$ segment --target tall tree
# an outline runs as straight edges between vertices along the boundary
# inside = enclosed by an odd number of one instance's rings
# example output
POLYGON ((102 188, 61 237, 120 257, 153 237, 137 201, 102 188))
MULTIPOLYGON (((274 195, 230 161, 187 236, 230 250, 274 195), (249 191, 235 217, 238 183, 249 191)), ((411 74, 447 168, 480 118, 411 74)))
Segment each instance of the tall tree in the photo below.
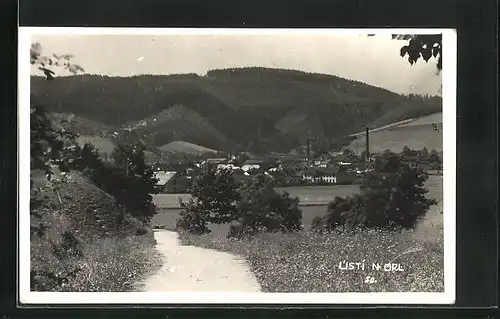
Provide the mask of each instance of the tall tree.
POLYGON ((145 222, 149 221, 157 212, 155 205, 150 194, 156 193, 155 186, 156 180, 152 169, 145 163, 144 146, 136 144, 118 144, 111 155, 115 167, 122 177, 120 183, 115 184, 117 194, 120 194, 121 201, 125 202, 130 212, 139 219, 145 222))

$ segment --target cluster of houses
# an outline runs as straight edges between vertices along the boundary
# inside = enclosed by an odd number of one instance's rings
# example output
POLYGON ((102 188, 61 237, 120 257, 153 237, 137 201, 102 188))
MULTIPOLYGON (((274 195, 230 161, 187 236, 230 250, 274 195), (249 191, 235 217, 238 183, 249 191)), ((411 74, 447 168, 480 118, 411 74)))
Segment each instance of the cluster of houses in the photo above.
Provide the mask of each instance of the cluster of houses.
MULTIPOLYGON (((171 164, 158 164, 153 165, 156 177, 158 181, 156 185, 160 192, 171 193, 183 193, 187 191, 194 177, 198 175, 201 168, 205 165, 211 164, 217 168, 231 171, 236 181, 241 182, 247 181, 257 174, 265 174, 272 180, 275 186, 322 185, 347 184, 357 183, 365 172, 370 170, 374 155, 368 157, 368 161, 363 160, 354 153, 347 151, 330 153, 311 160, 294 155, 284 154, 276 154, 263 157, 252 155, 248 156, 243 160, 233 156, 210 158, 202 161, 171 164)), ((403 152, 400 154, 403 161, 411 167, 421 169, 427 172, 435 171, 439 173, 443 170, 441 162, 442 154, 434 151, 429 155, 425 152, 419 151, 413 151, 407 154, 403 152)))
MULTIPOLYGON (((210 164, 214 165, 219 169, 223 169, 231 171, 236 181, 241 182, 248 180, 257 174, 264 174, 270 177, 276 186, 315 185, 350 184, 355 183, 364 173, 373 169, 374 155, 370 153, 369 131, 367 127, 365 134, 366 141, 364 155, 365 160, 348 150, 337 152, 331 152, 312 159, 290 154, 280 154, 274 153, 265 157, 261 157, 248 153, 216 158, 209 158, 200 162, 180 163, 176 165, 161 164, 153 165, 158 180, 157 185, 159 192, 168 192, 179 193, 187 191, 192 180, 199 172, 200 168, 204 165, 210 164)), ((406 146, 400 154, 401 158, 408 166, 421 169, 425 171, 435 170, 442 171, 442 154, 434 150, 429 153, 425 147, 421 150, 410 150, 406 146)))
POLYGON ((203 165, 212 164, 218 169, 230 170, 237 182, 245 182, 257 174, 265 174, 273 181, 275 186, 318 185, 351 184, 365 171, 364 163, 354 154, 335 153, 311 160, 286 154, 263 157, 253 156, 244 160, 238 160, 236 156, 232 156, 216 158, 209 158, 198 163, 193 163, 178 165, 159 164, 155 165, 158 191, 172 193, 181 193, 186 191, 192 179, 196 176, 203 165))

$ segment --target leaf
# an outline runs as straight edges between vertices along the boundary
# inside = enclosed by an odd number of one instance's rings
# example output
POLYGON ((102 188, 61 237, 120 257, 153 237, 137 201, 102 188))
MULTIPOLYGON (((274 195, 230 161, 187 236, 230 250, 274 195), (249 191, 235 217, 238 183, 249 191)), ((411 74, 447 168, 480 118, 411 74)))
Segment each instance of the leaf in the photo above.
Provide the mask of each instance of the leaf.
POLYGON ((424 49, 421 51, 422 57, 427 63, 430 58, 431 58, 432 54, 431 50, 429 49, 424 49))
POLYGON ((402 57, 404 57, 408 52, 408 48, 410 47, 406 46, 403 46, 400 51, 401 58, 402 57))
POLYGON ((415 63, 416 63, 421 56, 421 53, 418 51, 413 51, 409 52, 409 55, 415 63))
POLYGON ((54 75, 55 73, 51 70, 47 69, 43 67, 39 67, 39 69, 45 73, 48 73, 54 75))
POLYGON ((439 52, 439 51, 438 47, 433 47, 432 50, 432 54, 434 58, 437 57, 437 56, 439 52))

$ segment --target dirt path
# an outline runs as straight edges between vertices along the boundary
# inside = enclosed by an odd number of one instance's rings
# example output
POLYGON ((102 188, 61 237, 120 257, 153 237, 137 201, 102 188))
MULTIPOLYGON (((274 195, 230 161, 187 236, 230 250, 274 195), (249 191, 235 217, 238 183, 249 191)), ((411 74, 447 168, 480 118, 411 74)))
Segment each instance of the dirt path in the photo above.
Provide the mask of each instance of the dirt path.
POLYGON ((191 246, 182 246, 179 241, 177 232, 168 231, 155 231, 155 238, 157 242, 156 248, 163 256, 163 265, 159 271, 144 282, 143 291, 154 292, 187 292, 261 292, 260 287, 254 275, 250 272, 247 264, 232 254, 191 246))

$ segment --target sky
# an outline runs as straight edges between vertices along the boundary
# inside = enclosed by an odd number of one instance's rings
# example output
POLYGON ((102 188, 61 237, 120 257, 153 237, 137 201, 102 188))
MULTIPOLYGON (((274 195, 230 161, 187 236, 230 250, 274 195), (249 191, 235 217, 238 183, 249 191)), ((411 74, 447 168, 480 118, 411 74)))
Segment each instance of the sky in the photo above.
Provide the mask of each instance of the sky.
MULTIPOLYGON (((406 45, 407 41, 391 40, 390 36, 381 36, 369 37, 362 35, 352 35, 327 33, 315 34, 222 34, 120 35, 94 35, 68 34, 34 35, 31 40, 42 45, 44 55, 61 54, 74 54, 73 63, 81 65, 85 69, 85 73, 113 76, 131 76, 141 74, 167 74, 196 73, 203 76, 210 69, 246 67, 252 66, 291 69, 317 73, 330 74, 384 88, 397 93, 406 93, 439 95, 442 76, 437 74, 436 59, 431 59, 428 64, 421 60, 411 67, 406 58, 401 58, 399 54, 401 46, 406 45)), ((61 70, 55 70, 60 76, 69 74, 61 70)), ((40 74, 37 69, 32 68, 32 74, 40 74)))

